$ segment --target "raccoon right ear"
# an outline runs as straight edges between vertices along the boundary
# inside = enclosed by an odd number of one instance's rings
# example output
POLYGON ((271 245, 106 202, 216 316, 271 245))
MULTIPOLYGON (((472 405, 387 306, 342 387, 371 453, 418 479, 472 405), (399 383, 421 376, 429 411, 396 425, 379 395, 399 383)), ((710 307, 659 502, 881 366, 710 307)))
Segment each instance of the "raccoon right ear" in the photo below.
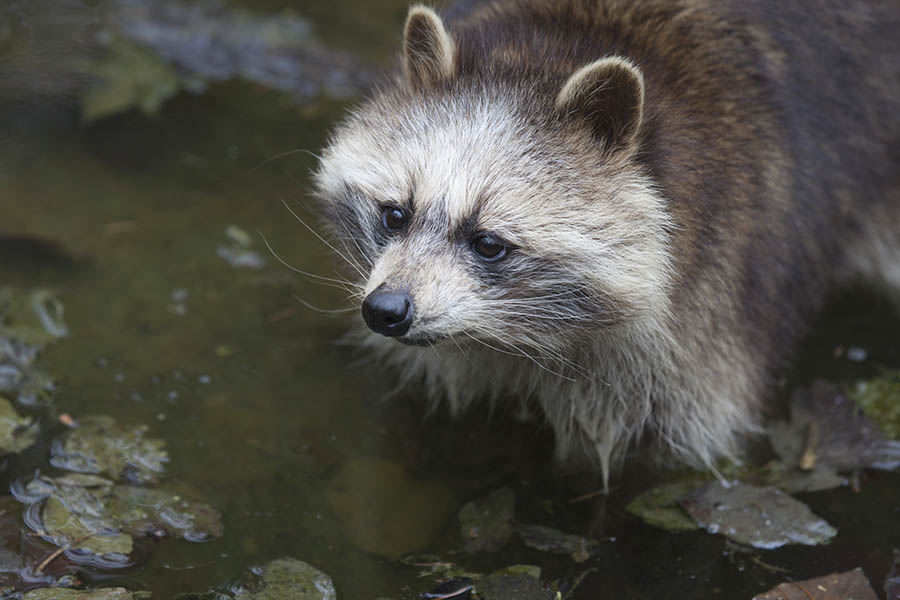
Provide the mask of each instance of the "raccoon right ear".
POLYGON ((606 57, 582 67, 572 74, 558 95, 556 101, 556 108, 564 118, 580 118, 591 128, 595 136, 609 149, 629 148, 636 139, 642 120, 644 97, 644 81, 642 73, 632 62, 620 57, 606 57))
POLYGON ((405 24, 403 48, 404 56, 404 69, 407 80, 413 88, 429 88, 442 81, 452 77, 455 67, 455 45, 438 14, 433 10, 424 6, 413 6, 410 10, 405 24))

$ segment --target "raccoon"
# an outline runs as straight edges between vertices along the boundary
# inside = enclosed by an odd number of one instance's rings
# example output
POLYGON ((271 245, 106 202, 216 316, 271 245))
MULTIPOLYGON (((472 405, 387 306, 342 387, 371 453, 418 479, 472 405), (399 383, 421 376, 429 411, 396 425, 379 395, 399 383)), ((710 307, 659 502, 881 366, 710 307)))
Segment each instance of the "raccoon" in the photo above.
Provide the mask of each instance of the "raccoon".
POLYGON ((430 8, 415 5, 407 15, 398 69, 335 129, 315 174, 316 193, 339 252, 351 267, 354 295, 368 328, 358 339, 369 352, 397 368, 401 385, 422 380, 432 401, 444 400, 457 413, 476 400, 521 402, 539 406, 554 430, 560 457, 583 453, 594 458, 605 480, 630 448, 649 449, 655 456, 705 468, 739 453, 744 438, 759 431, 763 408, 776 375, 832 288, 862 279, 900 290, 900 35, 900 11, 893 1, 777 3, 754 0, 495 0, 460 4, 442 17, 430 8))

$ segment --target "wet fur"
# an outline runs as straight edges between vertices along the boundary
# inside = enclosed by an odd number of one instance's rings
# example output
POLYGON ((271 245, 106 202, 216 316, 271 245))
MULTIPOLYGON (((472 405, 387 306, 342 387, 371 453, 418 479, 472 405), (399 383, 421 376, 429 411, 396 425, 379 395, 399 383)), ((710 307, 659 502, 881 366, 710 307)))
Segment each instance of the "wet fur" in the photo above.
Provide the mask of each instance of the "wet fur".
POLYGON ((447 399, 455 412, 480 399, 537 402, 554 428, 561 456, 578 449, 596 457, 605 476, 627 449, 642 441, 688 464, 709 466, 719 457, 737 455, 743 435, 755 432, 774 376, 833 288, 861 278, 900 290, 900 11, 890 2, 843 3, 830 0, 804 3, 665 1, 500 0, 464 3, 446 15, 447 39, 431 37, 429 10, 412 9, 400 70, 337 128, 315 179, 333 234, 358 267, 362 296, 383 283, 410 289, 422 318, 409 334, 437 344, 434 349, 403 345, 375 334, 361 334, 361 343, 396 367, 402 381, 424 380, 432 400, 447 399), (643 86, 636 132, 626 133, 632 93, 596 100, 609 86, 598 85, 579 96, 575 73, 604 58, 635 68, 643 86), (472 257, 466 241, 483 230, 498 231, 518 247, 516 256, 487 268, 472 257), (408 207, 414 217, 403 237, 388 239, 378 227, 379 202, 408 207))

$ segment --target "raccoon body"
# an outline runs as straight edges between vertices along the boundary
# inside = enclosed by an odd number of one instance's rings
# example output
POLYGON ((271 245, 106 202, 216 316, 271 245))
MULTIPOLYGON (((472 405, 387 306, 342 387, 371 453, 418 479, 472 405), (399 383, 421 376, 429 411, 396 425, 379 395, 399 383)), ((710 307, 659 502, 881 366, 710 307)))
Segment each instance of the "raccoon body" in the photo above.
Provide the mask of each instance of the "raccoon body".
POLYGON ((360 343, 397 368, 401 382, 423 380, 433 400, 446 399, 454 412, 479 399, 536 403, 554 428, 561 456, 580 450, 596 458, 605 476, 627 449, 641 443, 688 464, 703 466, 738 453, 742 437, 757 430, 774 375, 833 287, 861 278, 900 290, 900 35, 900 12, 891 1, 784 3, 749 1, 498 0, 464 3, 442 17, 424 6, 410 9, 398 71, 340 124, 323 154, 316 176, 317 192, 342 255, 351 267, 367 330, 360 343))

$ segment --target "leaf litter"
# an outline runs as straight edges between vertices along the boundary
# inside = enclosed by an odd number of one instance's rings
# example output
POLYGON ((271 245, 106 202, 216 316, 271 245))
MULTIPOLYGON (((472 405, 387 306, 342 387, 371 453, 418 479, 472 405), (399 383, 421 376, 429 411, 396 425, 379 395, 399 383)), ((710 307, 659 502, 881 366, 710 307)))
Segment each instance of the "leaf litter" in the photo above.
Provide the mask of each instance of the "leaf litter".
POLYGON ((146 425, 131 426, 117 423, 111 416, 94 416, 80 419, 75 426, 60 436, 52 445, 50 463, 59 468, 83 473, 106 474, 117 480, 124 480, 140 484, 155 483, 164 469, 164 465, 169 459, 163 440, 144 436, 149 429, 146 425))
POLYGON ((782 583, 766 593, 754 596, 752 600, 877 600, 877 597, 861 569, 857 568, 853 570, 798 582, 790 582, 782 583))

